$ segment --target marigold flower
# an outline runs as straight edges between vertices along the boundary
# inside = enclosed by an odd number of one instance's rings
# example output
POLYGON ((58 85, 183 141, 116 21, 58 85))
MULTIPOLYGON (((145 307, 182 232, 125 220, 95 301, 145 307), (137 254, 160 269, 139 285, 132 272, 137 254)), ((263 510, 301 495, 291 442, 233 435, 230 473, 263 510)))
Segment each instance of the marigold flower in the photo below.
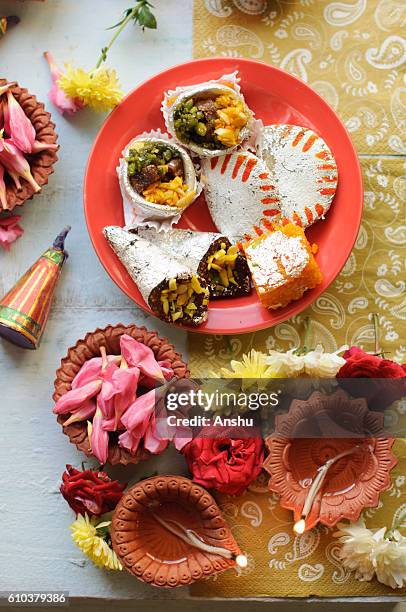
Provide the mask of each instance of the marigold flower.
POLYGON ((75 68, 70 64, 66 64, 66 70, 60 76, 57 82, 58 85, 70 99, 78 99, 82 104, 95 110, 105 112, 111 110, 120 102, 124 95, 120 87, 117 75, 115 70, 103 67, 90 71, 86 71, 81 68, 75 68))
POLYGON ((97 524, 95 517, 90 518, 86 513, 85 515, 78 515, 76 519, 71 526, 72 538, 75 543, 91 560, 95 565, 101 568, 105 568, 111 570, 122 570, 122 566, 113 550, 102 536, 104 534, 108 535, 107 529, 111 522, 107 521, 97 524))

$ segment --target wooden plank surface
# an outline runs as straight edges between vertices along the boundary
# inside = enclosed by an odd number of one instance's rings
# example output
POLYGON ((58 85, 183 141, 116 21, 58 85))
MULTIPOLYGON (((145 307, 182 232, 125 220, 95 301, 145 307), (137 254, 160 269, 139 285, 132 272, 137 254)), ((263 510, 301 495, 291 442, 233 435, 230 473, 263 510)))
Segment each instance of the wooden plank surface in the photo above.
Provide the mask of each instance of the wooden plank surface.
MULTIPOLYGON (((0 75, 19 82, 39 97, 53 113, 61 145, 60 158, 48 185, 39 196, 24 206, 22 223, 25 233, 8 254, 0 252, 0 295, 4 293, 45 249, 64 225, 70 223, 73 228, 66 244, 70 257, 65 267, 42 345, 37 352, 25 351, 0 341, 0 388, 2 393, 0 439, 1 484, 0 493, 0 589, 69 589, 71 596, 128 598, 169 596, 168 591, 153 590, 125 573, 121 574, 102 572, 88 562, 70 540, 69 526, 73 515, 58 493, 59 478, 66 463, 79 464, 83 458, 62 434, 51 412, 54 373, 67 348, 88 331, 110 323, 133 322, 154 329, 174 342, 181 352, 185 353, 186 335, 146 315, 129 301, 112 282, 99 263, 91 245, 85 226, 82 203, 82 181, 88 153, 103 118, 86 110, 70 119, 61 118, 46 99, 50 79, 42 51, 50 50, 60 62, 71 60, 90 69, 110 34, 104 29, 119 20, 121 12, 131 4, 126 0, 49 0, 43 3, 9 1, 0 1, 0 14, 19 14, 22 22, 0 42, 0 75)), ((130 25, 110 55, 110 63, 118 70, 125 92, 154 73, 191 57, 191 2, 168 1, 156 3, 160 29, 143 33, 130 25)), ((161 471, 183 471, 182 459, 174 453, 158 458, 161 471)), ((157 467, 153 461, 136 468, 121 471, 127 481, 151 474, 157 467)), ((183 592, 178 590, 171 597, 181 597, 183 592)))

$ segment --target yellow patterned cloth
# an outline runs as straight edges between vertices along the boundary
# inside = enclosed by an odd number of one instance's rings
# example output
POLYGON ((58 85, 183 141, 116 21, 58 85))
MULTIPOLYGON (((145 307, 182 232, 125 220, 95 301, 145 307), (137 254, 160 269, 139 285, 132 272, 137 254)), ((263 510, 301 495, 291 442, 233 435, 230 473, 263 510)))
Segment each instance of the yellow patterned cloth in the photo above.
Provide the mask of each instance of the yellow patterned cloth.
MULTIPOLYGON (((189 362, 194 376, 208 375, 254 347, 258 350, 284 350, 298 346, 303 338, 304 319, 308 316, 312 319, 309 347, 320 343, 328 353, 346 344, 362 346, 365 350, 374 350, 374 332, 369 313, 379 313, 380 343, 387 356, 400 362, 406 361, 406 231, 405 210, 406 192, 405 163, 406 143, 406 39, 401 35, 406 24, 406 2, 402 0, 355 0, 347 1, 307 0, 194 0, 194 57, 241 56, 268 62, 295 74, 319 92, 340 114, 360 154, 365 188, 365 207, 359 235, 348 261, 334 283, 303 313, 273 328, 251 334, 227 337, 189 334, 189 362)), ((237 539, 250 558, 249 567, 238 576, 231 572, 193 587, 193 593, 202 596, 246 597, 277 596, 283 597, 400 595, 375 581, 363 584, 344 571, 337 558, 337 544, 329 531, 322 527, 300 536, 293 535, 291 514, 280 508, 274 495, 259 487, 239 498, 220 498, 221 503, 237 539)), ((390 526, 406 505, 406 443, 399 439, 394 447, 400 462, 393 471, 392 489, 382 495, 378 508, 364 513, 369 527, 390 526)))
MULTIPOLYGON (((216 496, 235 537, 248 559, 248 567, 243 570, 231 570, 222 575, 204 582, 195 583, 192 588, 192 595, 210 597, 299 597, 322 596, 326 597, 373 596, 406 596, 406 589, 393 590, 374 580, 370 582, 359 582, 341 565, 338 555, 340 547, 327 528, 320 526, 302 535, 294 535, 292 513, 279 507, 277 495, 267 491, 265 479, 257 482, 241 497, 216 496)), ((382 495, 377 509, 364 510, 364 517, 369 528, 390 527, 406 509, 406 441, 398 440, 394 446, 399 462, 392 472, 392 488, 382 495)))

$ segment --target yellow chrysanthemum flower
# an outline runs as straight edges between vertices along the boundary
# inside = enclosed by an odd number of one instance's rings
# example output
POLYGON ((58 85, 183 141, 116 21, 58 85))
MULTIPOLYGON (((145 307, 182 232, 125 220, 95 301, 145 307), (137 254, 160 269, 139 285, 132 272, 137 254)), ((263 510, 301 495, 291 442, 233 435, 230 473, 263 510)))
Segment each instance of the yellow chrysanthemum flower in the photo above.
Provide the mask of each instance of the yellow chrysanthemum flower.
POLYGON ((75 543, 93 562, 96 566, 112 570, 122 570, 122 566, 118 559, 116 554, 103 538, 98 533, 98 529, 102 529, 110 526, 110 521, 103 522, 96 524, 97 519, 93 517, 89 519, 87 514, 84 516, 79 514, 71 526, 72 534, 72 538, 75 543))
POLYGON ((59 86, 69 98, 79 100, 83 105, 88 106, 97 111, 101 111, 106 112, 113 108, 120 102, 124 95, 120 87, 119 81, 115 70, 102 67, 88 72, 80 68, 75 68, 70 64, 66 64, 66 70, 61 75, 58 81, 59 86))
MULTIPOLYGON (((223 378, 233 378, 250 379, 248 386, 250 386, 260 379, 272 378, 272 368, 267 365, 266 360, 266 355, 262 352, 252 349, 248 354, 244 354, 241 360, 232 360, 230 364, 232 369, 221 368, 220 372, 223 378)), ((247 383, 244 385, 246 388, 247 383)))

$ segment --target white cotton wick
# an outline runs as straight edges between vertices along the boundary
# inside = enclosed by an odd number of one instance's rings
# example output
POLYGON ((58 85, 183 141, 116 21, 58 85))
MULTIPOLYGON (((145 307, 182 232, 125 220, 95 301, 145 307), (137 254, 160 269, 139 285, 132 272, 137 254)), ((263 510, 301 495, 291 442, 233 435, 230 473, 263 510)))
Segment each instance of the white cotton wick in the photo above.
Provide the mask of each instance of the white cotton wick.
MULTIPOLYGON (((238 565, 237 558, 240 557, 244 557, 244 555, 239 555, 236 557, 234 553, 228 549, 221 547, 213 546, 208 544, 199 538, 192 530, 184 528, 182 525, 175 521, 171 520, 167 521, 155 514, 152 514, 155 520, 168 530, 170 532, 189 545, 205 552, 218 555, 228 559, 235 559, 238 565)), ((240 567, 244 567, 244 565, 240 565, 240 567)), ((242 559, 239 560, 244 563, 242 559)))
MULTIPOLYGON (((314 501, 323 484, 328 471, 331 466, 342 458, 356 452, 362 448, 359 444, 349 449, 343 451, 327 461, 326 463, 319 467, 317 473, 307 494, 301 514, 301 519, 294 524, 293 529, 298 534, 304 533, 306 526, 305 520, 312 509, 314 501)), ((370 447, 368 447, 369 451, 370 447)))

